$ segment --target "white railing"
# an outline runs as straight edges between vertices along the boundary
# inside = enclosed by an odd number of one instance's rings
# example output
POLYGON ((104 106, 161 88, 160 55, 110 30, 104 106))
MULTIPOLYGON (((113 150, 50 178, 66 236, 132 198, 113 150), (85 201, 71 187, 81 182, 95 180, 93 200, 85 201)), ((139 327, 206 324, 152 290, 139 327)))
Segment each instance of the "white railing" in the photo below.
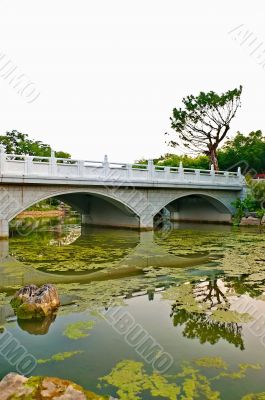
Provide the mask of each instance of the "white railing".
POLYGON ((143 164, 113 163, 109 162, 107 156, 104 157, 104 161, 78 160, 73 159, 55 158, 54 153, 49 157, 42 157, 23 155, 6 154, 0 145, 0 173, 1 177, 42 177, 46 179, 52 178, 69 179, 80 179, 84 180, 133 182, 140 181, 153 181, 161 183, 166 182, 173 183, 202 184, 206 184, 232 186, 242 186, 244 179, 239 168, 238 172, 220 171, 216 171, 212 168, 208 170, 192 169, 183 167, 182 163, 177 167, 154 165, 152 160, 148 160, 148 164, 143 164))

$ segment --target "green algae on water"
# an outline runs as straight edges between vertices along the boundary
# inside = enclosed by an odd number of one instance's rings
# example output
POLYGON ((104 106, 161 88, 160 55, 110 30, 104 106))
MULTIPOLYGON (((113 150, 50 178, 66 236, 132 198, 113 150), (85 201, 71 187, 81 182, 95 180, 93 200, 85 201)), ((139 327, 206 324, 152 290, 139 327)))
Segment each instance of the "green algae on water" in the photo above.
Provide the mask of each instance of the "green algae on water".
MULTIPOLYGON (((193 363, 186 362, 181 366, 181 371, 174 375, 161 375, 156 372, 149 374, 145 371, 143 363, 130 360, 124 360, 118 363, 112 370, 109 375, 102 377, 101 381, 105 382, 109 385, 113 386, 117 389, 117 394, 121 400, 141 400, 143 393, 148 392, 154 397, 159 397, 170 400, 192 400, 196 399, 215 400, 223 399, 222 394, 213 387, 216 380, 223 378, 242 379, 246 377, 247 369, 260 370, 262 367, 258 364, 239 364, 239 370, 235 371, 227 372, 228 364, 220 357, 206 357, 195 360, 193 363), (222 371, 217 375, 209 378, 200 370, 206 368, 212 370, 221 369, 222 371)), ((244 396, 241 400, 263 399, 262 394, 244 396)))
POLYGON ((64 360, 72 357, 79 354, 83 353, 83 351, 73 351, 71 352, 67 352, 57 353, 51 356, 51 358, 47 359, 39 359, 37 360, 38 364, 44 364, 53 361, 64 361, 64 360))
POLYGON ((201 367, 212 368, 221 369, 225 369, 225 371, 228 367, 227 363, 220 357, 202 357, 204 358, 197 359, 194 361, 196 365, 200 366, 201 367))
POLYGON ((211 315, 211 319, 215 320, 214 321, 230 323, 246 323, 251 321, 254 319, 247 313, 240 313, 236 311, 231 310, 217 309, 219 310, 214 310, 211 315))
POLYGON ((78 322, 69 324, 65 329, 63 333, 63 335, 69 338, 70 339, 75 340, 89 336, 89 331, 90 331, 94 328, 95 322, 96 321, 91 320, 86 322, 82 321, 78 322))
POLYGON ((241 400, 265 400, 265 392, 261 392, 263 393, 256 393, 256 394, 254 393, 248 394, 244 396, 243 396, 241 400))

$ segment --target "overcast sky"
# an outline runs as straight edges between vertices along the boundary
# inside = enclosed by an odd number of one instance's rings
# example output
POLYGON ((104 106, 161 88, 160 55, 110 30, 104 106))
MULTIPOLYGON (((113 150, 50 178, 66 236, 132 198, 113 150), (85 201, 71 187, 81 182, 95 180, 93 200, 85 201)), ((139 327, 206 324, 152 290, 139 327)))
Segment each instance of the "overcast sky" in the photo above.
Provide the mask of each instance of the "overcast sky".
MULTIPOLYGON (((143 157, 150 158, 158 156, 170 150, 165 144, 164 132, 170 131, 169 117, 174 106, 179 106, 184 96, 210 90, 221 92, 243 84, 242 106, 231 128, 232 135, 238 130, 247 133, 252 130, 265 129, 265 23, 265 3, 261 1, 223 0, 222 2, 203 0, 180 1, 176 0, 96 0, 44 0, 0 0, 0 52, 34 83, 35 93, 41 92, 39 97, 31 103, 8 83, 8 79, 0 76, 1 133, 15 129, 52 145, 55 150, 64 150, 70 152, 74 158, 101 160, 106 153, 112 161, 129 162, 143 157)), ((4 68, 0 74, 4 75, 4 68)))

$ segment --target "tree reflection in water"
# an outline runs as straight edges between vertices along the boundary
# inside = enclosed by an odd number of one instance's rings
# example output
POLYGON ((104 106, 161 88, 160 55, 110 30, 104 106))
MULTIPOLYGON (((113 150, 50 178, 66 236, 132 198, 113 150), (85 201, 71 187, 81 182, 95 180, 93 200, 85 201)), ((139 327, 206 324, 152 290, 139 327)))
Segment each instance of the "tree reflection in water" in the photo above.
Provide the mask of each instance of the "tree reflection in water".
POLYGON ((225 340, 241 350, 245 349, 242 337, 242 326, 236 322, 227 322, 214 320, 211 315, 211 311, 218 309, 229 310, 230 306, 230 303, 227 297, 227 293, 233 291, 231 285, 227 286, 221 279, 213 279, 194 286, 193 291, 194 298, 198 304, 204 304, 206 308, 202 308, 199 312, 192 312, 184 308, 183 304, 177 300, 172 306, 171 316, 173 319, 174 326, 184 326, 183 333, 182 331, 183 336, 189 339, 199 339, 200 343, 202 344, 206 343, 215 344, 221 339, 225 340))

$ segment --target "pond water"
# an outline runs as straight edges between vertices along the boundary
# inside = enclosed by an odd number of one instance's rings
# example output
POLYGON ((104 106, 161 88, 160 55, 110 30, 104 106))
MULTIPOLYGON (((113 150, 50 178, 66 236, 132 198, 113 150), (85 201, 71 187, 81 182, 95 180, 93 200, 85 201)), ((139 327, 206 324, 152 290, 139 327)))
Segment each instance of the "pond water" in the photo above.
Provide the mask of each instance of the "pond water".
MULTIPOLYGON (((19 233, 13 233, 9 241, 0 243, 2 257, 0 263, 0 324, 4 332, 9 331, 39 362, 31 375, 57 376, 74 381, 99 394, 110 395, 116 398, 133 400, 138 399, 229 399, 265 399, 265 234, 256 228, 235 228, 228 226, 178 224, 165 226, 154 233, 94 228, 81 228, 77 220, 54 220, 24 229, 20 226, 19 233), (17 320, 9 301, 17 289, 29 283, 41 284, 54 283, 58 289, 63 304, 57 313, 43 320, 17 320)), ((0 356, 0 378, 15 369, 6 357, 0 356)))

